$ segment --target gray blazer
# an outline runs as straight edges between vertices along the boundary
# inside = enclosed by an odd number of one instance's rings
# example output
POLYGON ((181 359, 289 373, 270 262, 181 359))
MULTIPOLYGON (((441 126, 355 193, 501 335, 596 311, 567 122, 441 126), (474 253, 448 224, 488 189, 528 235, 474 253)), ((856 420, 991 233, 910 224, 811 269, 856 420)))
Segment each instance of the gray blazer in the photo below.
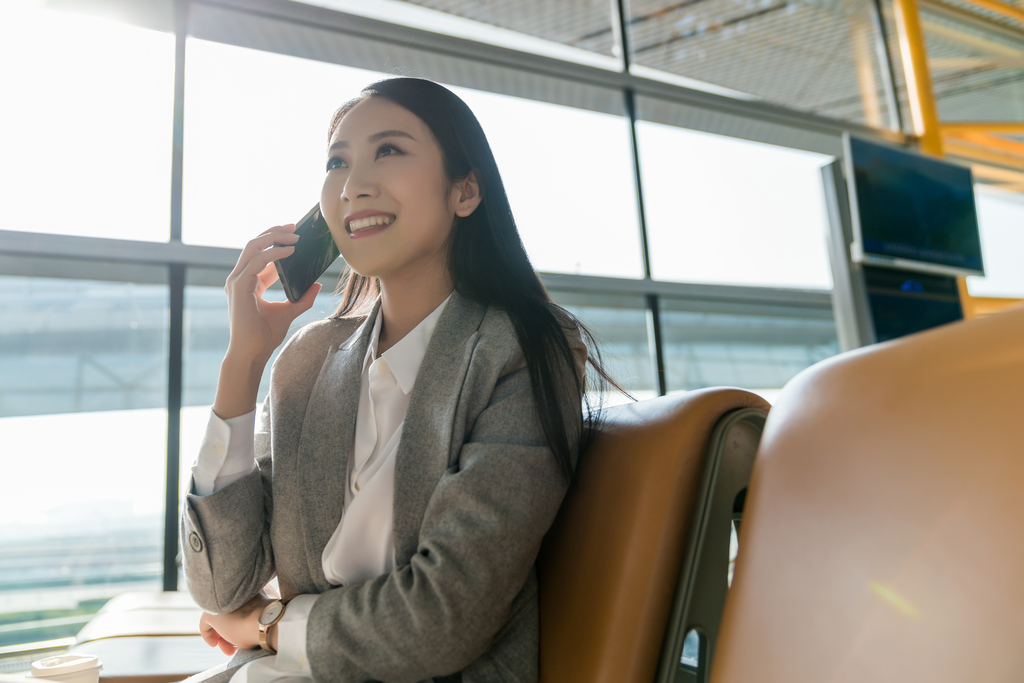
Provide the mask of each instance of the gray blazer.
MULTIPOLYGON (((276 573, 283 594, 320 593, 307 623, 307 652, 316 681, 409 683, 426 679, 474 683, 535 681, 538 674, 538 600, 534 558, 568 488, 539 426, 525 361, 507 314, 454 293, 430 341, 410 399, 396 462, 394 501, 395 571, 359 585, 334 587, 325 579, 321 562, 322 551, 342 517, 348 460, 353 444, 361 370, 374 317, 329 319, 304 326, 287 344, 272 368, 270 392, 262 411, 255 442, 258 467, 254 472, 207 497, 187 494, 180 527, 187 588, 197 603, 209 612, 233 612, 253 597, 276 573)), ((214 670, 204 680, 227 680, 237 666, 264 653, 241 650, 218 676, 214 670)), ((579 421, 579 398, 567 386, 563 403, 570 426, 579 421)), ((568 332, 580 373, 587 355, 577 331, 568 332)))

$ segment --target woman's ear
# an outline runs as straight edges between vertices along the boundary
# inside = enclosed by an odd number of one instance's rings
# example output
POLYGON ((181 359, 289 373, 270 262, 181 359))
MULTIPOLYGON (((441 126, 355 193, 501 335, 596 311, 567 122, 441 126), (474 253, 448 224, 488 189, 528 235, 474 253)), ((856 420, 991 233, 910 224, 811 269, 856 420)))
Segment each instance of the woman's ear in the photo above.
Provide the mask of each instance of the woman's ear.
POLYGON ((457 216, 465 218, 474 212, 482 200, 482 191, 478 181, 476 170, 469 173, 466 177, 454 183, 451 196, 454 206, 454 212, 457 216))

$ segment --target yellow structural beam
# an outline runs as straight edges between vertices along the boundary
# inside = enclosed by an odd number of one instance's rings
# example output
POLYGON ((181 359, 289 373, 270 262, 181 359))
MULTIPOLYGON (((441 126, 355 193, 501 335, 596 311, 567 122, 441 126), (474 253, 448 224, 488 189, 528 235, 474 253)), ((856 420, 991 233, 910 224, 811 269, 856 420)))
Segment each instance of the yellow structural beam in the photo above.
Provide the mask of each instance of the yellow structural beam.
POLYGON ((1012 157, 1019 158, 1021 162, 1024 162, 1024 142, 1022 142, 984 132, 965 131, 962 131, 946 135, 949 137, 958 138, 970 143, 999 151, 1012 157))
POLYGON ((1018 170, 1024 171, 1024 157, 985 145, 981 145, 956 137, 946 136, 944 140, 944 148, 947 152, 956 156, 992 164, 996 164, 1018 170))
POLYGON ((958 122, 954 123, 942 123, 941 128, 944 133, 973 132, 980 132, 992 134, 1015 134, 1024 135, 1024 122, 958 122))

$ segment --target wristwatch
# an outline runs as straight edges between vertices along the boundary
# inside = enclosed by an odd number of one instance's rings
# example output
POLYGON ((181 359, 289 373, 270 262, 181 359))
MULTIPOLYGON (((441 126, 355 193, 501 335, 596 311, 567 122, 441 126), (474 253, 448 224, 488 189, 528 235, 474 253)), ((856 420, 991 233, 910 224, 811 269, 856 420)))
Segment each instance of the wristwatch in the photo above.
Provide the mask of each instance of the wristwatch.
POLYGON ((259 644, 262 649, 273 654, 277 652, 269 643, 269 633, 271 628, 275 626, 282 617, 283 617, 287 600, 275 600, 266 606, 263 610, 258 620, 259 630, 259 644))

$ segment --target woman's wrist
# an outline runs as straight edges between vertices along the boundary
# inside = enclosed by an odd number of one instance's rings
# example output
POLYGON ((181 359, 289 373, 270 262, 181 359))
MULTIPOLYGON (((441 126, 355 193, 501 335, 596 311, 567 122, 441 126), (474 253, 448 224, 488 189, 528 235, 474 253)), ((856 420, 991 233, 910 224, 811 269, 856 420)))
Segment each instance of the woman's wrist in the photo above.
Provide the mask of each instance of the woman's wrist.
POLYGON ((251 412, 255 405, 260 384, 267 360, 231 354, 230 350, 222 362, 216 394, 213 406, 214 413, 222 419, 229 419, 251 412))

